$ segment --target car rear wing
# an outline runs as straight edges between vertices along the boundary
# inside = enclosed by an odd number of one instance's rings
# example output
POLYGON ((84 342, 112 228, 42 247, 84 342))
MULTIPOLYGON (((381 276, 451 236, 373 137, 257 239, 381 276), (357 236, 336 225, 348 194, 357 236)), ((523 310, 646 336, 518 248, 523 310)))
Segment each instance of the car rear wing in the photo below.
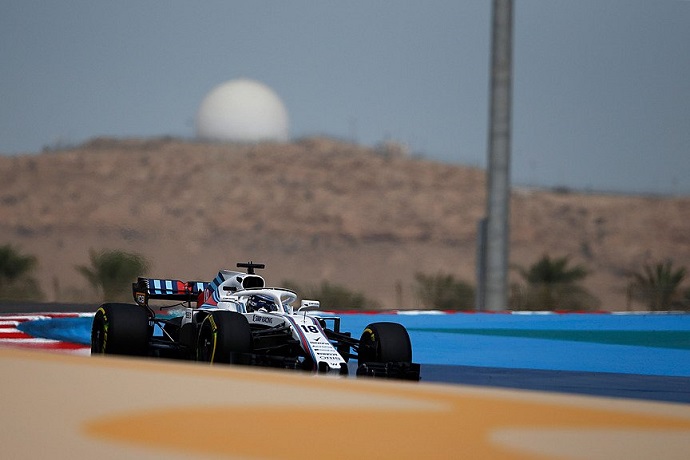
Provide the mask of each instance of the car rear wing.
POLYGON ((137 282, 132 284, 133 296, 136 303, 142 306, 148 306, 148 301, 151 299, 189 301, 190 302, 197 299, 198 295, 205 290, 209 283, 198 281, 186 281, 165 279, 145 278, 140 277, 137 282))

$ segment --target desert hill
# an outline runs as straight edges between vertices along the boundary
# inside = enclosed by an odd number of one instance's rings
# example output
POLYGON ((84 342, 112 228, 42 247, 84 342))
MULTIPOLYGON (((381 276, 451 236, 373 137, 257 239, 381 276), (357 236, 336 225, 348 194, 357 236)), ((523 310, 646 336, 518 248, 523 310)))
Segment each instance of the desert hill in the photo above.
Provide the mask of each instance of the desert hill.
MULTIPOLYGON (((423 307, 413 295, 414 273, 446 272, 475 284, 476 224, 484 214, 485 175, 483 170, 409 157, 393 145, 374 149, 318 137, 285 144, 230 145, 196 143, 173 139, 121 140, 99 138, 72 149, 28 155, 0 156, 0 243, 13 243, 24 252, 36 255, 41 263, 38 274, 49 301, 94 300, 94 295, 73 266, 88 263, 88 249, 121 249, 143 253, 152 263, 151 276, 206 280, 212 278, 220 267, 233 268, 236 262, 250 260, 268 263, 264 274, 272 285, 289 279, 302 283, 328 280, 362 292, 387 308, 423 307)), ((526 267, 545 254, 571 257, 572 262, 583 264, 592 272, 585 284, 607 310, 626 310, 626 273, 646 263, 672 259, 675 265, 690 267, 690 197, 673 198, 574 193, 515 188, 512 195, 511 262, 526 267)))

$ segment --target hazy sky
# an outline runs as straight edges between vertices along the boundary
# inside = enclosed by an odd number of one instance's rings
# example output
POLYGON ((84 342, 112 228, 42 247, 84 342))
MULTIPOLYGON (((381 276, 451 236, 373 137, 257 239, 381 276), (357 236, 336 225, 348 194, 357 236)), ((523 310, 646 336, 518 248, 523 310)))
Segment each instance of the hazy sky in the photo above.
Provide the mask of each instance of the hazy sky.
MULTIPOLYGON (((38 152, 45 146, 77 144, 95 136, 144 137, 168 135, 193 138, 195 113, 204 95, 220 82, 239 77, 255 78, 273 88, 289 110, 292 138, 323 134, 371 145, 390 139, 408 144, 412 152, 443 161, 485 167, 487 140, 491 0, 360 1, 60 1, 0 0, 0 153, 38 152)), ((678 0, 515 0, 512 179, 514 184, 562 186, 585 190, 690 194, 690 2, 678 0)))

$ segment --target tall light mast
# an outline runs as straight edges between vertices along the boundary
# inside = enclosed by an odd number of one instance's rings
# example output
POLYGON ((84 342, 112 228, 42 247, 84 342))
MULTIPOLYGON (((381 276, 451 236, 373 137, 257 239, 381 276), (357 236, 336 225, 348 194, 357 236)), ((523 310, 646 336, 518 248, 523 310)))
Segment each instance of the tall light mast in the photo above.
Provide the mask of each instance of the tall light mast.
POLYGON ((479 226, 487 232, 482 237, 486 249, 482 259, 478 263, 484 275, 479 277, 482 303, 479 309, 492 311, 506 309, 508 305, 508 280, 510 197, 511 102, 512 81, 512 50, 513 0, 493 0, 491 59, 490 109, 488 151, 488 166, 486 225, 479 226))

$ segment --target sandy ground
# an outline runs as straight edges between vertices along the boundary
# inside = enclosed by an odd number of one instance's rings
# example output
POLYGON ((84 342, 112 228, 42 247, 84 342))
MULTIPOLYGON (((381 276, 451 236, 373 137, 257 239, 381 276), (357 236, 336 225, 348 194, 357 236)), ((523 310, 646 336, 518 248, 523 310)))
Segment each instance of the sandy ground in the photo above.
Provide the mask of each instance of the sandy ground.
POLYGON ((145 360, 75 356, 0 348, 0 365, 3 375, 3 390, 0 394, 0 444, 4 458, 305 458, 349 458, 362 452, 381 458, 505 458, 638 459, 646 458, 685 459, 690 448, 690 406, 683 405, 453 386, 358 380, 249 369, 145 360))

